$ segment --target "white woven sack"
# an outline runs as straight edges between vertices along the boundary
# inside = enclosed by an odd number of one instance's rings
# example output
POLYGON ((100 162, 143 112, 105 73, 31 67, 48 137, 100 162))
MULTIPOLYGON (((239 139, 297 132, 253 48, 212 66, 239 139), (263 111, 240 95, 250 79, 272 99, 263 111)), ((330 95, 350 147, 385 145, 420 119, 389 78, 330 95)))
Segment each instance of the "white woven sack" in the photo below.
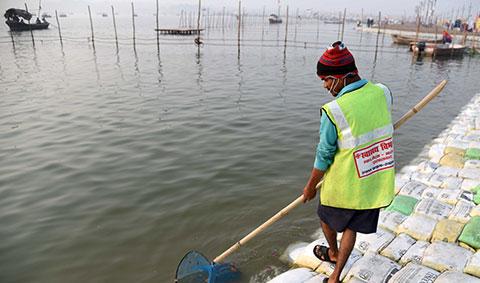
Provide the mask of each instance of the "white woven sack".
POLYGON ((421 264, 425 250, 430 244, 429 242, 423 241, 417 241, 414 245, 410 247, 400 260, 400 264, 404 265, 410 262, 421 264))
POLYGON ((409 263, 403 268, 398 272, 394 274, 392 278, 387 282, 391 283, 433 283, 440 274, 439 272, 427 267, 413 263, 409 263))
POLYGON ((400 234, 385 248, 382 250, 380 254, 395 261, 398 261, 416 241, 411 237, 406 234, 400 234))
POLYGON ((462 271, 466 265, 467 261, 472 257, 473 253, 470 251, 455 244, 437 241, 430 245, 425 251, 423 259, 422 264, 429 267, 441 272, 449 270, 450 271, 462 271))

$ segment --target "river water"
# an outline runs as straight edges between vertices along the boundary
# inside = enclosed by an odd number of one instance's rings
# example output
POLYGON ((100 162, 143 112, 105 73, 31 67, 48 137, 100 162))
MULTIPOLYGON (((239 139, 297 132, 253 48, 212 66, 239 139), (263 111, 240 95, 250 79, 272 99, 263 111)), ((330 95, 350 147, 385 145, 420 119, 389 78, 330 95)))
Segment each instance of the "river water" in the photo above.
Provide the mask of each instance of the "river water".
MULTIPOLYGON (((250 22, 245 25, 240 55, 238 57, 235 28, 215 28, 205 33, 199 55, 191 37, 161 36, 159 55, 153 30, 155 19, 151 14, 138 16, 136 24, 136 49, 132 44, 130 19, 126 16, 117 19, 120 44, 118 54, 113 39, 111 19, 94 14, 95 50, 87 38, 91 36, 87 15, 62 17, 63 48, 58 39, 58 30, 35 31, 35 49, 29 32, 13 34, 14 46, 5 25, 1 27, 0 80, 2 86, 0 112, 0 282, 171 282, 178 262, 188 250, 196 249, 212 259, 299 195, 311 170, 318 133, 320 106, 330 100, 315 73, 317 57, 338 37, 338 25, 321 25, 317 39, 317 23, 304 21, 295 26, 295 20, 290 21, 288 46, 284 54, 284 27, 250 22)), ((379 35, 379 52, 375 54, 376 34, 362 33, 347 24, 344 39, 354 55, 361 77, 389 85, 394 95, 393 114, 395 121, 442 80, 447 78, 448 84, 442 94, 400 129, 395 136, 397 169, 417 156, 424 146, 443 130, 478 90, 479 58, 467 56, 459 59, 433 60, 414 60, 404 47, 392 45, 390 37, 379 35)), ((278 257, 290 243, 309 239, 309 235, 317 229, 316 200, 296 210, 229 258, 238 265, 246 281, 259 282, 287 268, 278 257)), ((171 17, 170 26, 178 25, 178 17, 171 17)))

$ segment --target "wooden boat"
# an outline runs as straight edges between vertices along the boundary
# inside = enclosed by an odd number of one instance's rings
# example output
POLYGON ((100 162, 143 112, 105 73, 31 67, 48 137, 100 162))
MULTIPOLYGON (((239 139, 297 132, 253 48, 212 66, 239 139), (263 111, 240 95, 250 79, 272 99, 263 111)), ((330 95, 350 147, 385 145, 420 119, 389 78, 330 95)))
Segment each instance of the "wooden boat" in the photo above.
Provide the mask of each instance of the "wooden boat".
POLYGON ((392 39, 394 43, 402 45, 408 45, 412 42, 417 42, 436 43, 442 43, 442 39, 434 39, 418 38, 417 41, 415 37, 398 35, 399 34, 392 34, 392 39))
POLYGON ((5 23, 8 25, 11 31, 24 31, 35 30, 48 29, 50 23, 45 20, 41 21, 37 18, 37 21, 34 23, 27 23, 32 19, 32 14, 24 10, 11 8, 5 12, 4 17, 7 19, 5 23))
POLYGON ((272 24, 280 24, 282 23, 282 19, 278 16, 275 14, 271 14, 269 17, 269 23, 272 24))
POLYGON ((448 57, 463 56, 466 50, 466 46, 458 44, 437 44, 427 43, 419 48, 419 44, 412 46, 412 49, 415 54, 420 55, 436 57, 448 57))

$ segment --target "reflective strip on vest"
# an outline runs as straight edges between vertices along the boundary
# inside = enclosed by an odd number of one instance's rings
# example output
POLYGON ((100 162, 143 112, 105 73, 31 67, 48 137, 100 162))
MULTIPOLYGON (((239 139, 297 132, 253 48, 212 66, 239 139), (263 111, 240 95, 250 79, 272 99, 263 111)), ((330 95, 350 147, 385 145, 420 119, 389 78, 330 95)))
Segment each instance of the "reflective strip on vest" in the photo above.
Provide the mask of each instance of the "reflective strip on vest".
MULTIPOLYGON (((357 137, 353 137, 351 128, 347 121, 345 116, 336 100, 334 100, 329 104, 330 110, 336 122, 338 129, 342 134, 342 139, 338 139, 337 142, 340 149, 350 149, 375 140, 387 135, 392 135, 394 130, 392 124, 389 124, 383 127, 374 129, 374 130, 361 135, 357 137)), ((390 104, 387 102, 392 100, 386 97, 390 95, 390 91, 386 87, 382 87, 387 103, 389 111, 390 113, 390 104)))

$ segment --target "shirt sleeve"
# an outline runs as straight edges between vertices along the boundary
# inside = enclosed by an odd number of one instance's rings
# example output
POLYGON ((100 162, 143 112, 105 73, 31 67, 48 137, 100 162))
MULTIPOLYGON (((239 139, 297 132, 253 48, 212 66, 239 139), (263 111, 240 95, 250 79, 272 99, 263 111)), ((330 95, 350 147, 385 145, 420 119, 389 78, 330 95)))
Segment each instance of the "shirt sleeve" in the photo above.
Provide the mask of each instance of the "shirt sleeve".
POLYGON ((319 132, 320 139, 316 151, 316 156, 314 164, 314 168, 324 171, 326 171, 333 162, 334 156, 337 150, 337 138, 338 138, 335 126, 332 122, 328 117, 324 110, 322 108, 322 113, 320 121, 320 134, 319 132))

